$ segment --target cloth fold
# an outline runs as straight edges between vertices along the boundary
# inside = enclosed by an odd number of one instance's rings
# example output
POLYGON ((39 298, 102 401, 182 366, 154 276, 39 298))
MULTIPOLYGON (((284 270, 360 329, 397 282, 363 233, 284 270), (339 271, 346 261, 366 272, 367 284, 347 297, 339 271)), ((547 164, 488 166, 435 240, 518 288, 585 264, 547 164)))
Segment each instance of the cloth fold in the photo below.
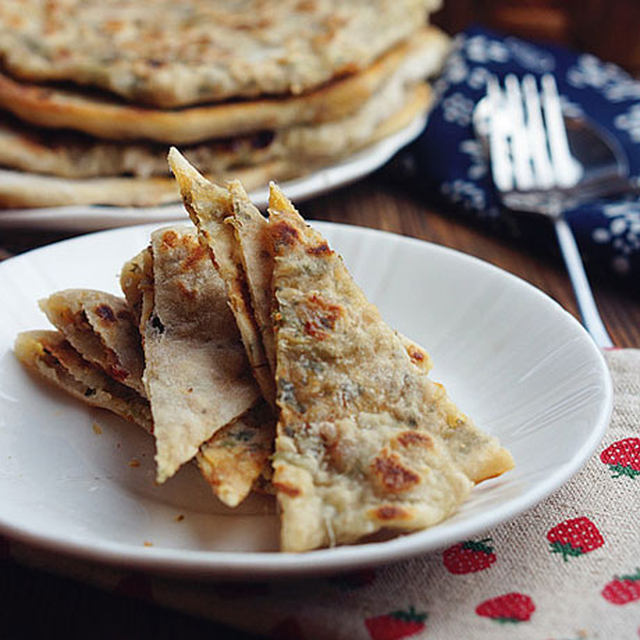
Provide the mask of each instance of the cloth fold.
POLYGON ((471 540, 464 540, 448 548, 384 567, 366 569, 329 578, 290 581, 229 583, 182 581, 85 564, 73 559, 54 556, 8 541, 8 553, 22 563, 58 572, 109 589, 224 623, 232 627, 268 637, 301 640, 370 640, 468 638, 474 640, 636 638, 640 630, 640 532, 637 515, 640 511, 640 350, 634 349, 605 351, 614 384, 614 410, 608 432, 590 460, 568 483, 529 511, 471 540))
MULTIPOLYGON (((473 131, 472 116, 474 107, 486 93, 486 79, 490 74, 502 79, 510 72, 520 77, 530 73, 538 78, 546 72, 555 76, 565 113, 594 123, 615 141, 627 163, 632 183, 640 180, 640 83, 616 65, 604 62, 590 54, 573 52, 561 47, 532 43, 512 36, 502 36, 482 28, 472 28, 455 37, 441 76, 435 84, 437 98, 424 133, 407 149, 396 166, 401 168, 410 186, 466 213, 492 229, 525 239, 528 243, 539 244, 549 241, 548 225, 538 217, 514 215, 502 210, 492 183, 486 155, 473 131)), ((566 211, 566 217, 573 230, 587 266, 633 284, 640 274, 640 195, 628 195, 595 200, 566 211)))

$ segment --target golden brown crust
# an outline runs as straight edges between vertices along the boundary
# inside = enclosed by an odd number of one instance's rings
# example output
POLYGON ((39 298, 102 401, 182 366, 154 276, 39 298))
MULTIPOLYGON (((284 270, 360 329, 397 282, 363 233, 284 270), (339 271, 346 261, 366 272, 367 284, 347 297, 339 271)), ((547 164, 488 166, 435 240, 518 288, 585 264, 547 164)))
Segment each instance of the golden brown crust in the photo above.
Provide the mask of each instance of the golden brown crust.
POLYGON ((42 127, 77 130, 108 140, 153 140, 166 144, 189 144, 219 138, 267 130, 276 130, 302 124, 315 124, 342 119, 353 113, 379 90, 382 85, 398 68, 406 56, 420 56, 424 78, 434 74, 439 70, 448 49, 448 38, 435 28, 431 27, 415 34, 411 40, 386 54, 363 72, 340 79, 304 95, 284 98, 264 98, 251 101, 224 103, 195 107, 179 110, 158 110, 119 103, 108 99, 84 96, 81 93, 18 82, 0 73, 0 107, 13 113, 22 120, 42 127))
POLYGON ((483 479, 488 467, 503 472, 512 467, 512 459, 496 440, 480 431, 450 402, 442 386, 430 381, 426 374, 428 355, 387 326, 345 270, 344 265, 318 233, 304 223, 290 203, 272 187, 279 200, 278 208, 271 206, 270 228, 274 245, 273 285, 277 304, 276 323, 278 402, 280 409, 273 473, 283 517, 282 548, 297 551, 324 545, 351 542, 382 527, 409 530, 433 525, 452 513, 466 495, 473 482, 483 479))

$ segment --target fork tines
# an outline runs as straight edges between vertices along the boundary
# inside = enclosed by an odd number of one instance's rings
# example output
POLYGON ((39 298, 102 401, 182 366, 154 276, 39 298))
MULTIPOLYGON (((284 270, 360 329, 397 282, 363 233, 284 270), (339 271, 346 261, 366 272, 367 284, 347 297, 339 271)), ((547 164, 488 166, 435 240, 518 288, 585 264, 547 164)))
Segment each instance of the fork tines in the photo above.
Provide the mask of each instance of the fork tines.
POLYGON ((554 188, 570 188, 578 182, 582 174, 582 167, 573 157, 570 151, 559 97, 554 77, 549 74, 542 75, 539 91, 535 77, 529 74, 520 81, 513 73, 505 77, 503 90, 494 75, 487 80, 487 100, 489 107, 489 137, 492 172, 496 186, 501 192, 550 190, 554 188))

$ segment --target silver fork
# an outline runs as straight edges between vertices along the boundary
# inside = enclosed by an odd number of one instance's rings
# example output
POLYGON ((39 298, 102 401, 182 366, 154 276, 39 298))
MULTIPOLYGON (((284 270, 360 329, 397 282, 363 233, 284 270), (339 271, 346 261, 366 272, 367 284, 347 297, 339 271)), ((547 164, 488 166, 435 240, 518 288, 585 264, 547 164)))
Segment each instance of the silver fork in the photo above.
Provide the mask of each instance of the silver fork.
POLYGON ((598 312, 574 236, 563 215, 567 207, 579 201, 579 183, 583 174, 583 167, 571 154, 555 80, 549 73, 541 78, 539 91, 535 78, 529 74, 520 82, 514 74, 506 76, 503 90, 494 76, 487 81, 487 95, 484 104, 492 174, 494 182, 504 203, 511 209, 545 214, 553 220, 559 244, 572 285, 584 326, 599 347, 612 347, 612 342, 598 312))

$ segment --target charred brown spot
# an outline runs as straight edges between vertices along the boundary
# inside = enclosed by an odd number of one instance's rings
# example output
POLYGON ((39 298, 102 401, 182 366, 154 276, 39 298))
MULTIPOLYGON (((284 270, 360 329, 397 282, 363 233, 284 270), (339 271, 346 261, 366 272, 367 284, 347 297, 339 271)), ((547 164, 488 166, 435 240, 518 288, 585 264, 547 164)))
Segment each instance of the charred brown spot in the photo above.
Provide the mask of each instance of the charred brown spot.
POLYGON ((203 247, 204 246, 198 244, 191 250, 189 254, 182 263, 182 267, 183 271, 188 271, 192 269, 196 264, 206 256, 208 252, 207 248, 203 247))
POLYGON ((337 321, 343 313, 343 309, 341 306, 327 302, 314 293, 307 300, 307 304, 301 308, 301 318, 304 324, 304 332, 308 335, 319 340, 323 340, 329 336, 329 331, 334 330, 337 321))
POLYGON ((403 465, 402 461, 397 455, 383 451, 380 455, 376 457, 372 464, 372 469, 374 474, 382 486, 387 492, 394 493, 402 493, 407 491, 420 482, 420 477, 411 469, 403 465))
POLYGON ((272 234, 274 245, 276 249, 281 246, 293 246, 299 239, 299 234, 297 230, 284 221, 281 221, 274 224, 272 234))
POLYGON ((427 434, 414 431, 407 431, 398 436, 397 440, 402 446, 407 447, 421 446, 427 448, 432 448, 434 443, 431 437, 427 434))
POLYGON ((177 233, 171 230, 167 230, 169 231, 164 232, 162 236, 162 241, 166 246, 171 248, 175 247, 179 239, 177 233))
POLYGON ((273 486, 278 490, 291 497, 297 497, 301 492, 299 488, 284 483, 272 482, 273 486))
POLYGON ((385 521, 398 520, 407 520, 411 518, 411 514, 406 510, 400 507, 392 505, 385 505, 378 508, 374 511, 374 516, 379 520, 385 521))
POLYGON ((102 304, 97 306, 94 310, 96 314, 103 320, 110 323, 116 321, 116 316, 113 310, 108 304, 102 304))
POLYGON ((411 360, 415 363, 420 363, 424 361, 425 357, 424 353, 414 347, 408 347, 408 354, 411 360))
POLYGON ((333 253, 326 242, 325 242, 307 249, 307 253, 311 255, 318 256, 327 256, 333 253))

